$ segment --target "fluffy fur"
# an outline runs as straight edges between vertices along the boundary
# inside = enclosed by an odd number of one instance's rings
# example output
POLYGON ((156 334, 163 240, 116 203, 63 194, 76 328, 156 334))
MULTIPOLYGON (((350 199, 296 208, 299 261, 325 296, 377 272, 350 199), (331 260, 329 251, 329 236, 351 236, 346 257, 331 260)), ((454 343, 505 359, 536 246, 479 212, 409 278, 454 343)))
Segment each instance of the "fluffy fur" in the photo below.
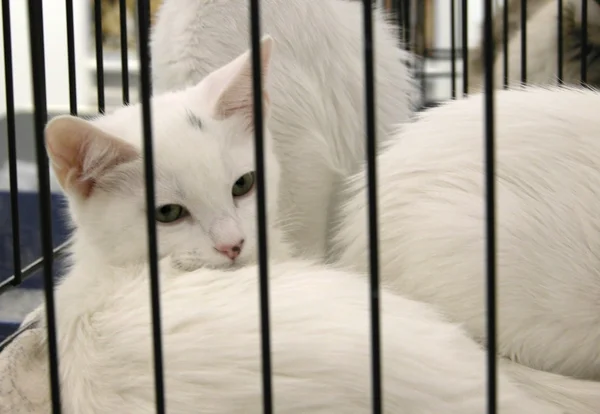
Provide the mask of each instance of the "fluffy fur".
MULTIPOLYGON (((527 90, 499 91, 496 97, 497 268, 498 348, 500 354, 533 368, 581 378, 600 379, 600 315, 598 301, 600 294, 600 214, 595 206, 600 196, 600 147, 597 112, 600 94, 589 90, 532 88, 527 90)), ((396 141, 378 156, 380 253, 381 277, 386 286, 397 292, 436 305, 454 321, 461 322, 475 339, 485 344, 486 309, 485 298, 485 244, 484 125, 482 95, 473 95, 467 99, 449 103, 423 113, 418 121, 404 126, 396 141)), ((362 193, 349 198, 336 240, 342 265, 366 271, 369 250, 366 228, 367 206, 362 193)), ((364 174, 358 174, 350 181, 350 192, 364 189, 364 174)))
MULTIPOLYGON (((274 102, 271 126, 275 151, 281 164, 280 217, 297 253, 305 257, 323 258, 326 250, 326 237, 330 227, 339 180, 356 171, 364 156, 364 61, 362 23, 362 3, 342 0, 262 0, 261 5, 261 29, 272 35, 277 45, 277 54, 273 60, 272 93, 274 102)), ((161 91, 177 89, 194 83, 247 48, 250 41, 248 6, 238 0, 166 0, 159 10, 151 44, 154 90, 161 91)), ((417 98, 417 89, 410 78, 406 64, 410 55, 398 47, 396 28, 384 20, 384 11, 376 10, 374 17, 378 136, 381 140, 390 131, 393 124, 407 120, 411 111, 411 99, 417 98)))
MULTIPOLYGON (((371 408, 370 324, 367 285, 361 276, 298 261, 272 265, 270 281, 274 408, 278 413, 365 413, 371 408)), ((231 271, 203 269, 188 273, 170 269, 167 262, 162 269, 162 317, 166 396, 167 410, 177 413, 262 413, 258 269, 254 265, 231 271)), ((91 269, 85 274, 70 274, 56 292, 63 410, 66 414, 119 412, 150 413, 154 411, 154 396, 151 333, 147 268, 134 269, 91 269), (79 277, 77 292, 69 285, 79 277)), ((455 325, 448 323, 427 305, 382 292, 382 362, 385 414, 481 414, 486 408, 486 376, 485 353, 455 325)), ((47 378, 45 344, 38 341, 46 332, 41 324, 35 342, 30 331, 6 350, 12 361, 0 360, 1 378, 19 378, 0 387, 0 406, 10 409, 27 400, 47 403, 47 387, 30 388, 39 377, 47 378), (34 361, 23 356, 21 347, 26 346, 34 361)), ((505 414, 561 414, 562 410, 535 400, 501 374, 499 378, 499 412, 505 414)))
MULTIPOLYGON (((563 0, 563 81, 567 84, 579 85, 581 77, 582 29, 581 11, 582 1, 587 1, 588 9, 587 42, 587 83, 600 88, 600 0, 563 0)), ((558 4, 556 0, 527 0, 527 83, 541 85, 557 83, 558 65, 558 4)), ((521 83, 521 0, 508 0, 508 76, 509 84, 521 83)), ((494 17, 495 65, 495 88, 503 87, 504 79, 503 65, 504 59, 502 48, 504 40, 503 27, 503 11, 500 7, 494 17)), ((472 54, 469 64, 470 69, 469 82, 470 91, 482 90, 484 63, 483 48, 483 44, 472 54)))

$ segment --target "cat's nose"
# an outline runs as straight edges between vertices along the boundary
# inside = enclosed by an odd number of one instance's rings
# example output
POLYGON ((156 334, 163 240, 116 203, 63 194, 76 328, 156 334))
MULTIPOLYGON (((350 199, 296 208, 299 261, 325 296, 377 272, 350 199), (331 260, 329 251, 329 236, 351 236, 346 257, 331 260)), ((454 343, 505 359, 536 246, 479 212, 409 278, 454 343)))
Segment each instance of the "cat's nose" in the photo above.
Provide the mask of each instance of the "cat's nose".
POLYGON ((241 252, 244 243, 244 239, 241 239, 238 243, 225 245, 225 244, 215 246, 215 249, 219 252, 233 260, 238 257, 241 252))

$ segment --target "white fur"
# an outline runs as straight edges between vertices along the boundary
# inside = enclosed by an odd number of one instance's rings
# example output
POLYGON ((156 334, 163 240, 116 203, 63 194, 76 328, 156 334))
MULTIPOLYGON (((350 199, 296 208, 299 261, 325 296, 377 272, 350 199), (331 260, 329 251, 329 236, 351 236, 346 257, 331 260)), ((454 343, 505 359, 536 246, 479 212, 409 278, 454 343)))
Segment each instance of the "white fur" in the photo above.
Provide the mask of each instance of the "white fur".
MULTIPOLYGON (((370 310, 365 280, 358 275, 297 261, 271 265, 270 286, 274 411, 280 413, 367 413, 371 408, 370 310)), ((161 291, 166 407, 172 413, 262 413, 258 267, 253 265, 230 271, 209 269, 186 272, 170 269, 167 261, 161 271, 161 291)), ((70 274, 56 292, 57 303, 62 399, 65 413, 152 413, 154 409, 154 384, 147 268, 109 270, 91 269, 85 274, 70 274), (73 290, 76 277, 79 289, 73 290)), ((384 412, 392 414, 482 414, 486 406, 486 374, 485 353, 455 325, 446 322, 429 306, 382 291, 382 359, 384 412)), ((501 374, 499 378, 499 413, 560 414, 563 410, 534 400, 501 374)), ((36 375, 29 373, 30 377, 21 376, 22 383, 13 384, 30 399, 42 400, 38 390, 29 388, 25 380, 35 380, 36 375)), ((0 405, 14 403, 15 393, 0 393, 0 405)), ((37 375, 45 373, 42 352, 37 375)))
MULTIPOLYGON (((600 150, 598 108, 600 104, 600 94, 588 90, 532 89, 527 90, 498 91, 495 100, 497 219, 497 262, 498 352, 530 367, 576 377, 600 379, 600 231, 600 213, 596 206, 600 196, 600 150)), ((482 95, 473 95, 467 99, 449 103, 423 113, 417 122, 403 127, 394 143, 378 156, 378 181, 381 279, 393 291, 436 305, 453 320, 463 323, 473 338, 485 343, 486 311, 485 294, 485 261, 484 108, 482 95)), ((368 248, 366 200, 359 194, 348 201, 336 240, 342 264, 359 270, 367 270, 368 248)), ((364 175, 358 174, 351 179, 351 190, 364 189, 364 175)))
MULTIPOLYGON (((272 93, 274 105, 271 125, 276 153, 281 164, 280 219, 295 246, 295 251, 305 257, 323 258, 326 250, 326 239, 339 180, 356 171, 364 156, 364 62, 362 20, 362 3, 342 0, 262 0, 260 6, 262 31, 273 36, 278 51, 273 60, 272 93)), ((159 11, 152 35, 153 86, 156 91, 172 90, 195 83, 210 71, 230 60, 247 48, 250 42, 248 3, 237 0, 166 0, 159 11)), ((399 48, 396 30, 385 18, 383 11, 375 10, 374 18, 378 137, 382 140, 394 123, 407 120, 411 112, 411 99, 416 98, 417 91, 409 76, 406 64, 410 55, 399 48)))

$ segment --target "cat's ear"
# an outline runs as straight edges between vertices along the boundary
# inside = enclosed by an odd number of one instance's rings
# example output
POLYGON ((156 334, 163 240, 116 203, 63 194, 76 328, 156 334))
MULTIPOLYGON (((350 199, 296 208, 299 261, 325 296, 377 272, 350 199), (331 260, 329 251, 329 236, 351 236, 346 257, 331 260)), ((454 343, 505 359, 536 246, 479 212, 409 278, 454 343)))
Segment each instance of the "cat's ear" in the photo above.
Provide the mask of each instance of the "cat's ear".
MULTIPOLYGON (((208 94, 213 116, 218 119, 224 119, 234 115, 243 116, 247 121, 250 128, 254 123, 254 108, 252 50, 248 50, 229 63, 208 75, 205 80, 208 84, 205 90, 208 94)), ((270 98, 266 86, 273 47, 273 40, 268 34, 261 39, 261 69, 263 113, 265 119, 269 116, 270 108, 270 98)))
POLYGON ((45 129, 45 136, 46 146, 53 170, 61 186, 68 194, 86 198, 90 195, 97 180, 104 174, 116 166, 133 160, 140 156, 139 152, 134 146, 99 129, 89 122, 79 118, 67 115, 53 118, 47 125, 45 129))

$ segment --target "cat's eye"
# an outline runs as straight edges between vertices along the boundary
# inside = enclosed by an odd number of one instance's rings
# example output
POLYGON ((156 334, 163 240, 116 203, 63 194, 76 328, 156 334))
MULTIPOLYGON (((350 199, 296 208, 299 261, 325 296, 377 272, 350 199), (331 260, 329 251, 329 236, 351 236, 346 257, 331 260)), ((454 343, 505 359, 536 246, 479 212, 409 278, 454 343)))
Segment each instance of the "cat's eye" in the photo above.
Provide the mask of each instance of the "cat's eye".
POLYGON ((254 186, 255 182, 255 173, 256 172, 252 171, 245 174, 238 179, 234 184, 232 188, 232 195, 235 197, 240 197, 245 195, 251 191, 254 186))
POLYGON ((185 217, 189 214, 187 210, 182 206, 177 204, 167 204, 161 206, 156 209, 156 221, 163 223, 172 223, 181 219, 185 217))

